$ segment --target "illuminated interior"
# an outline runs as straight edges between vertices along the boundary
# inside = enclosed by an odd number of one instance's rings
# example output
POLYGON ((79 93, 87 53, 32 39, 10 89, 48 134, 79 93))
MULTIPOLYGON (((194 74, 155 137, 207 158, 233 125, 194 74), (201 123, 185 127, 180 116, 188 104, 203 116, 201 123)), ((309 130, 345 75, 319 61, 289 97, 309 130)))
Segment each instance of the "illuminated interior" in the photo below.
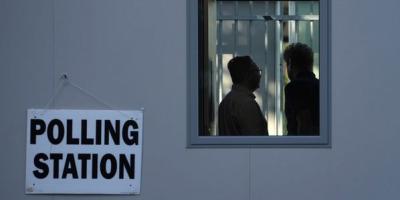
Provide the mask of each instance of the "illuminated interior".
POLYGON ((223 1, 209 0, 204 3, 207 10, 207 20, 205 20, 206 46, 204 74, 210 77, 204 82, 204 89, 208 99, 203 102, 203 117, 206 135, 217 136, 218 105, 226 94, 230 91, 232 83, 227 66, 228 61, 234 56, 250 55, 262 71, 261 87, 255 91, 256 99, 268 123, 268 131, 270 136, 283 136, 287 134, 286 127, 286 121, 284 113, 284 87, 289 81, 282 56, 282 52, 288 44, 298 42, 305 43, 313 49, 314 55, 314 62, 313 71, 319 79, 319 1, 223 1))

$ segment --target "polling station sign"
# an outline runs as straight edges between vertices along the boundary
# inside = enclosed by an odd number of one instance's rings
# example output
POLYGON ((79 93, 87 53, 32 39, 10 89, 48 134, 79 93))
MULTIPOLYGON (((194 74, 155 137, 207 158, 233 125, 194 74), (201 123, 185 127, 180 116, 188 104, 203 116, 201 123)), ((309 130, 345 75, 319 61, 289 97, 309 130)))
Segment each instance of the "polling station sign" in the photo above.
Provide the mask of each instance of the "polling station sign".
POLYGON ((51 110, 29 109, 27 113, 27 137, 26 160, 26 194, 140 194, 143 133, 143 111, 95 110, 51 110))

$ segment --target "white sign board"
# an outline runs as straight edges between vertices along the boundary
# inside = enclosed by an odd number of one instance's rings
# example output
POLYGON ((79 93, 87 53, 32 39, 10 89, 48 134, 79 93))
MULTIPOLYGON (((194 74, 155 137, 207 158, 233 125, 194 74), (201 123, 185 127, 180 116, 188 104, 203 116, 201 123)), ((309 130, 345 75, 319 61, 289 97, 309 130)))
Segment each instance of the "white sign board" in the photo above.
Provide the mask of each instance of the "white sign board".
POLYGON ((26 161, 26 194, 140 194, 143 127, 143 111, 90 110, 47 110, 29 109, 27 115, 27 138, 26 161))

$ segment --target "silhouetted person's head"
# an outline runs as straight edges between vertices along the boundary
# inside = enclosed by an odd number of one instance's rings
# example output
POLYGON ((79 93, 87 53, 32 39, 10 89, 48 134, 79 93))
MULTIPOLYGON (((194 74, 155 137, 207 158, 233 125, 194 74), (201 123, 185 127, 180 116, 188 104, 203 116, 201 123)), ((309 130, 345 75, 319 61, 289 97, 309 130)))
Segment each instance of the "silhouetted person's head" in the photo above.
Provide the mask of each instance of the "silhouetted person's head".
POLYGON ((228 64, 228 68, 233 82, 234 84, 241 85, 247 88, 251 91, 253 91, 259 88, 261 76, 259 67, 257 66, 249 56, 238 56, 231 59, 228 64))
POLYGON ((299 43, 293 43, 295 44, 290 44, 285 50, 283 54, 283 57, 286 63, 287 68, 289 77, 292 80, 296 78, 296 77, 298 73, 307 71, 312 72, 313 60, 313 52, 311 48, 305 44, 299 43))

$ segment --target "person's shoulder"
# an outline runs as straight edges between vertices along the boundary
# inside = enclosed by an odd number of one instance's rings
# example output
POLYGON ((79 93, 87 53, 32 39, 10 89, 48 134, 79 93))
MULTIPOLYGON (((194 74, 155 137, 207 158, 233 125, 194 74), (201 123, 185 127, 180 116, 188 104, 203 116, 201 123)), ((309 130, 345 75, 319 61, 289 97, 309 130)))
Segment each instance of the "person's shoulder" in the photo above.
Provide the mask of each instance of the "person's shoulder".
POLYGON ((238 110, 244 111, 251 110, 255 110, 253 109, 258 108, 258 105, 255 99, 250 96, 244 96, 243 94, 242 98, 237 99, 235 103, 238 110))
POLYGON ((290 81, 290 82, 286 84, 285 89, 289 89, 294 87, 296 85, 296 81, 294 80, 292 81, 290 81))
POLYGON ((248 109, 256 105, 256 103, 255 99, 251 98, 251 96, 242 94, 240 93, 236 93, 238 94, 232 94, 228 97, 225 98, 225 104, 229 105, 231 108, 237 111, 243 110, 244 109, 248 109))
POLYGON ((294 90, 306 87, 314 86, 318 86, 319 84, 319 80, 315 78, 311 79, 306 79, 294 80, 290 81, 285 87, 285 90, 294 90))
POLYGON ((226 94, 224 98, 223 96, 223 98, 219 105, 221 106, 225 104, 230 101, 233 101, 231 100, 232 98, 231 90, 227 95, 226 94))
POLYGON ((294 88, 296 88, 298 84, 297 85, 296 81, 291 81, 284 87, 285 93, 286 93, 290 92, 294 90, 296 89, 294 88))

